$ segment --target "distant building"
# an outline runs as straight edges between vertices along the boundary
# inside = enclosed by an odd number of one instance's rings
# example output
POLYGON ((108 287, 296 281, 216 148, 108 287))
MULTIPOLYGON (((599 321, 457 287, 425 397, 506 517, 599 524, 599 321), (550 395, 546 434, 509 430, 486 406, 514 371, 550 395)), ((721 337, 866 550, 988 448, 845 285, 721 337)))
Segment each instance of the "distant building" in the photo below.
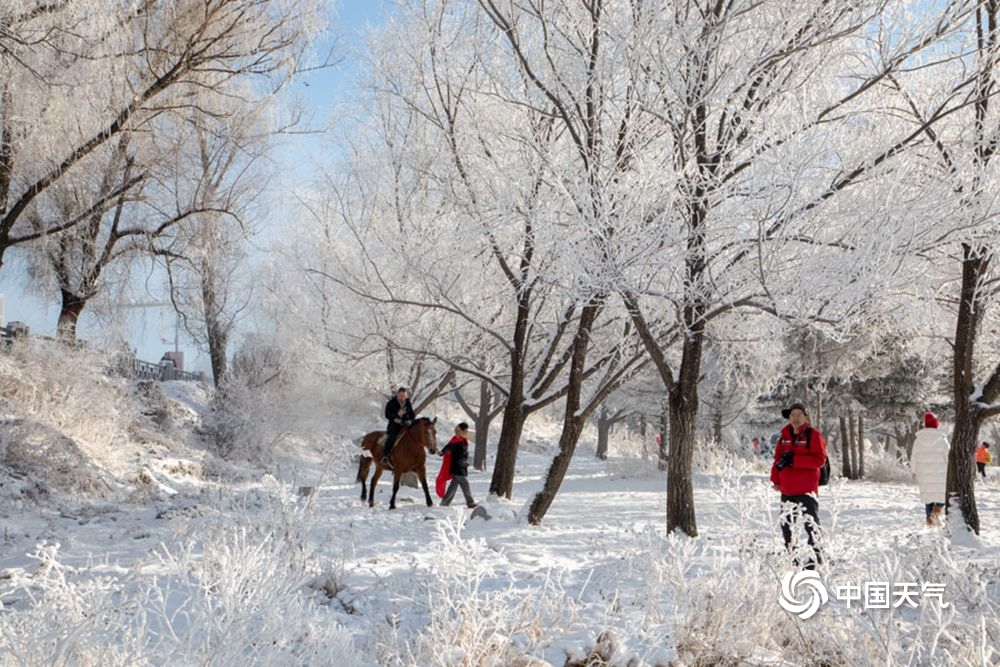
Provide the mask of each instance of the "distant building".
POLYGON ((164 361, 168 361, 172 362, 174 369, 178 371, 184 371, 184 352, 180 351, 169 351, 164 354, 161 360, 161 365, 164 361))

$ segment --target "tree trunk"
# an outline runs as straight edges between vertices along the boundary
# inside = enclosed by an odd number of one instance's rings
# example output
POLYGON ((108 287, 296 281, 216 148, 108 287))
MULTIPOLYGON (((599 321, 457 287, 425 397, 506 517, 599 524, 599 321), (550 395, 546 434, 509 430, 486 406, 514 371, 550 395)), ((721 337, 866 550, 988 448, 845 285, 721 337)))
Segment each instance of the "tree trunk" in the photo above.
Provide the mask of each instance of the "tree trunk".
POLYGON ((512 391, 505 406, 494 466, 489 490, 489 494, 509 499, 512 497, 515 467, 518 448, 526 416, 523 403, 523 397, 515 395, 512 385, 512 391))
POLYGON ((474 469, 481 472, 486 470, 488 439, 490 422, 486 421, 481 425, 477 425, 474 439, 475 443, 473 462, 474 469))
POLYGON ((982 421, 972 397, 975 390, 974 375, 975 346, 983 314, 982 284, 989 262, 985 249, 976 249, 967 244, 963 244, 963 273, 954 344, 953 379, 953 400, 955 408, 955 429, 949 456, 947 488, 948 494, 947 505, 949 510, 958 505, 967 526, 978 535, 980 531, 980 522, 974 494, 975 453, 982 421))
MULTIPOLYGON (((693 458, 696 445, 696 431, 699 402, 698 390, 701 368, 701 361, 705 324, 703 316, 705 309, 703 304, 696 300, 685 308, 684 320, 688 329, 684 339, 677 381, 672 383, 667 399, 669 410, 670 429, 667 489, 667 533, 679 530, 692 537, 698 535, 693 490, 693 458)), ((691 275, 703 276, 700 251, 688 260, 691 267, 691 275)), ((698 239, 696 244, 698 248, 703 241, 698 239)))
POLYGON ((823 395, 824 393, 822 389, 817 389, 816 394, 816 403, 815 410, 816 420, 815 422, 817 427, 824 433, 823 426, 823 395))
POLYGON ((915 441, 916 433, 921 425, 919 420, 915 422, 910 422, 904 435, 905 451, 907 461, 912 460, 912 452, 915 441))
POLYGON ((723 412, 722 407, 723 397, 721 389, 716 389, 715 402, 712 417, 713 439, 717 445, 722 445, 723 417, 723 412))
POLYGON ((57 333, 58 337, 62 342, 71 344, 76 342, 77 328, 79 317, 88 302, 87 298, 78 296, 64 289, 61 289, 61 306, 60 313, 57 324, 57 333))
POLYGON ((574 341, 569 374, 567 379, 568 387, 565 403, 563 427, 559 442, 559 451, 548 470, 542 490, 537 493, 529 508, 528 522, 533 525, 539 525, 552 503, 565 476, 588 415, 586 411, 580 411, 586 359, 590 343, 590 333, 602 306, 600 300, 594 299, 583 308, 574 341))
POLYGON ((215 270, 211 259, 206 257, 202 260, 201 275, 201 288, 207 341, 214 385, 219 388, 227 371, 227 349, 230 330, 223 318, 225 317, 219 302, 218 286, 215 279, 215 270))
POLYGON ((607 459, 609 436, 611 428, 614 422, 608 413, 606 408, 602 406, 599 413, 597 421, 598 438, 597 441, 596 458, 603 460, 607 459))
POLYGON ((208 343, 210 360, 213 376, 213 382, 217 388, 223 380, 224 381, 228 366, 227 361, 227 351, 229 335, 228 329, 220 322, 216 321, 208 324, 207 329, 208 343))
POLYGON ((865 467, 864 424, 863 415, 859 414, 858 417, 858 467, 857 471, 859 480, 865 476, 865 467))
POLYGON ((667 533, 679 530, 692 537, 697 536, 697 530, 693 492, 693 457, 696 435, 697 405, 697 395, 692 399, 681 390, 682 384, 669 396, 669 430, 670 454, 668 462, 667 497, 667 533))
POLYGON ((482 471, 486 469, 487 448, 489 431, 490 426, 494 418, 499 414, 499 410, 494 411, 495 395, 494 390, 488 381, 480 378, 479 383, 479 400, 475 405, 471 405, 464 399, 461 389, 452 382, 454 396, 463 410, 474 425, 474 434, 475 446, 473 460, 473 465, 475 469, 482 471))
POLYGON ((668 446, 669 440, 669 405, 665 403, 660 415, 658 453, 658 470, 663 471, 667 470, 669 458, 668 446))
POLYGON ((480 379, 480 387, 479 408, 474 418, 475 428, 475 446, 473 460, 473 465, 476 470, 483 472, 486 468, 487 447, 489 430, 492 419, 492 394, 488 381, 480 379))
POLYGON ((979 440, 980 422, 974 418, 966 417, 957 421, 949 454, 947 487, 948 495, 947 505, 950 510, 957 505, 968 528, 978 535, 980 531, 980 522, 975 497, 974 483, 976 471, 975 460, 975 450, 979 440))
POLYGON ((542 489, 535 496, 529 508, 528 521, 531 525, 539 525, 553 502, 570 464, 577 443, 585 422, 577 417, 571 417, 564 423, 559 442, 559 452, 553 460, 547 472, 542 489))
POLYGON ((849 431, 846 419, 842 414, 839 419, 840 425, 840 434, 842 465, 842 474, 845 479, 853 479, 853 471, 851 463, 851 459, 849 431))
POLYGON ((855 438, 856 434, 854 428, 854 414, 849 412, 847 417, 848 427, 848 447, 850 455, 851 474, 850 479, 854 480, 858 479, 858 458, 855 438))
POLYGON ((517 453, 525 420, 528 414, 525 404, 525 371, 524 367, 527 342, 528 323, 530 318, 531 290, 521 287, 519 291, 515 323, 510 352, 510 384, 504 411, 494 468, 489 489, 489 494, 510 499, 512 494, 517 453))

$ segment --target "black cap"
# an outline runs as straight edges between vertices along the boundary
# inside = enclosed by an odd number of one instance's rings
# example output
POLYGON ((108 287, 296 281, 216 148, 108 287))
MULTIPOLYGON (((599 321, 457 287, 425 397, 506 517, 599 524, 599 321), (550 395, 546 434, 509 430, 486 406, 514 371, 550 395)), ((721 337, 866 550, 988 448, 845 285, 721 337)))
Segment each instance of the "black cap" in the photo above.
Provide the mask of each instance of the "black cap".
POLYGON ((461 422, 457 424, 458 428, 463 431, 468 431, 469 427, 468 423, 464 422, 461 422))
POLYGON ((792 410, 799 409, 808 417, 808 411, 803 403, 799 402, 794 402, 787 408, 782 410, 781 413, 783 418, 788 419, 792 410))
POLYGON ((396 391, 396 393, 403 392, 408 392, 408 389, 405 387, 400 386, 396 391))

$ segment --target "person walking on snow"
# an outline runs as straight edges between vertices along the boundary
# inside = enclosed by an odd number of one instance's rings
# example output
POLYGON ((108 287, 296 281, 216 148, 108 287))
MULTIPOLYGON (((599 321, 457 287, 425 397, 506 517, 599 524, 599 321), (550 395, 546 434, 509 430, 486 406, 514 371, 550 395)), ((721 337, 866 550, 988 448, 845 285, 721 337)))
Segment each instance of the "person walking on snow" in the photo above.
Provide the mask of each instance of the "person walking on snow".
POLYGON ((924 428, 917 431, 912 451, 910 463, 913 477, 918 483, 921 501, 924 505, 927 526, 940 525, 940 515, 946 499, 946 491, 948 460, 950 445, 945 435, 939 429, 939 421, 934 413, 927 411, 924 415, 924 428))
POLYGON ((804 525, 813 555, 807 559, 803 567, 812 570, 822 563, 820 546, 821 534, 818 512, 818 490, 821 468, 826 461, 827 445, 821 433, 809 424, 807 411, 803 403, 797 402, 781 412, 788 421, 775 445, 774 459, 770 477, 773 488, 781 493, 781 529, 786 549, 792 551, 794 547, 792 529, 800 520, 804 525))
POLYGON ((469 428, 468 423, 462 422, 455 427, 454 435, 449 442, 439 453, 443 456, 447 453, 450 458, 449 471, 452 478, 440 506, 450 506, 459 486, 461 488, 468 508, 475 508, 477 505, 472 496, 468 480, 468 454, 469 444, 468 440, 469 428))
POLYGON ((978 470, 984 480, 986 477, 986 466, 992 462, 992 455, 989 449, 989 443, 984 442, 976 449, 976 462, 978 470))

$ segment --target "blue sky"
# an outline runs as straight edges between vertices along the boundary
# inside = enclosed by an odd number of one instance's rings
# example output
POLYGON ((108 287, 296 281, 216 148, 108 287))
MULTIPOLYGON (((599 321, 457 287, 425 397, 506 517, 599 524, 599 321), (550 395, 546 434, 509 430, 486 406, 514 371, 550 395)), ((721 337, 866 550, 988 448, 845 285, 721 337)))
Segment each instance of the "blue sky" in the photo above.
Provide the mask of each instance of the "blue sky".
MULTIPOLYGON (((338 47, 333 56, 341 58, 336 67, 310 73, 294 84, 293 90, 310 108, 315 124, 321 125, 328 121, 335 103, 350 96, 349 83, 356 70, 355 55, 362 44, 361 35, 367 27, 380 25, 386 12, 386 4, 380 0, 344 0, 336 7, 336 22, 331 32, 322 39, 320 49, 336 40, 338 47)), ((54 333, 59 310, 55 297, 47 301, 26 293, 23 288, 23 265, 9 255, 0 269, 0 294, 3 298, 2 324, 13 321, 25 322, 36 333, 50 335, 54 333)), ((174 348, 176 318, 168 304, 160 307, 130 308, 121 333, 142 359, 158 361, 163 353, 174 348)), ((278 149, 279 172, 308 173, 309 166, 301 162, 301 152, 294 146, 278 149), (279 166, 287 160, 288 166, 279 166)), ((181 332, 179 336, 179 349, 186 353, 188 370, 209 370, 207 357, 199 353, 181 332)), ((79 337, 85 340, 102 339, 98 321, 85 311, 79 324, 79 337)), ((314 149, 329 149, 330 141, 320 136, 313 135, 296 141, 306 142, 314 149)), ((150 296, 145 302, 157 301, 158 297, 150 296)), ((316 156, 318 150, 309 150, 316 156)))

